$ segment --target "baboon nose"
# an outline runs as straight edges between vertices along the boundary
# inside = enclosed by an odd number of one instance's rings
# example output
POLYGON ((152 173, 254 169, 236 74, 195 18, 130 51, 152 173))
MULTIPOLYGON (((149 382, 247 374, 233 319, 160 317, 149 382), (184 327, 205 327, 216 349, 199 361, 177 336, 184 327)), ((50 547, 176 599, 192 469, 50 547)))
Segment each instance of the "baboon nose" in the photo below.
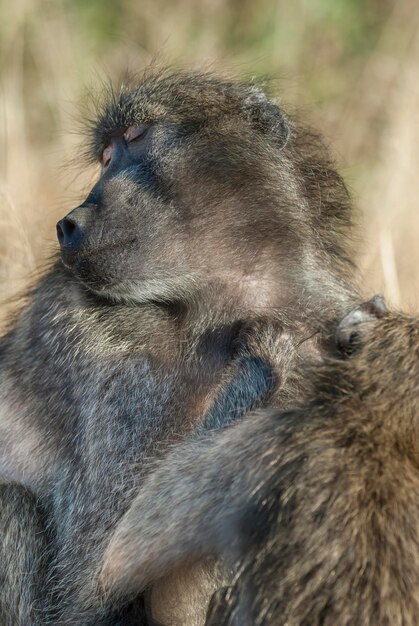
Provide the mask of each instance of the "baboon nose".
POLYGON ((80 227, 76 220, 67 216, 58 222, 56 227, 57 231, 57 235, 59 242, 61 246, 66 246, 76 248, 80 242, 82 237, 82 232, 80 227))

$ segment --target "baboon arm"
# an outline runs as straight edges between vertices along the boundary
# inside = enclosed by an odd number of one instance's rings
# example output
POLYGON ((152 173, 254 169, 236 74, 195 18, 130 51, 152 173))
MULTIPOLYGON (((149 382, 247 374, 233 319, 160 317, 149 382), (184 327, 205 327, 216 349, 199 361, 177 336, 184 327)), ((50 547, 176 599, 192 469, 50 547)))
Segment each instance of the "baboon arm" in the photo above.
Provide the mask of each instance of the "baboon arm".
POLYGON ((220 439, 213 433, 227 426, 257 406, 262 406, 272 393, 278 378, 271 366, 261 357, 243 354, 234 361, 227 378, 219 388, 211 407, 196 430, 194 439, 175 450, 164 459, 150 475, 126 515, 118 526, 105 555, 101 579, 105 589, 110 587, 117 593, 115 586, 119 587, 119 576, 122 576, 120 591, 131 589, 143 589, 149 581, 154 580, 168 569, 172 563, 179 564, 193 553, 203 549, 193 543, 198 537, 205 536, 204 519, 208 523, 218 506, 220 511, 225 509, 224 501, 228 496, 230 481, 234 476, 235 468, 229 468, 231 440, 243 436, 233 428, 220 433, 220 439), (218 467, 222 468, 224 483, 221 487, 218 467), (189 520, 186 534, 182 532, 185 518, 189 520), (169 541, 159 549, 159 542, 169 541), (190 520, 189 510, 193 511, 193 519, 190 520), (192 509, 190 501, 197 499, 192 509), (205 463, 202 455, 209 456, 205 463), (130 563, 124 563, 127 556, 130 563), (174 493, 176 497, 174 511, 174 493))
POLYGON ((210 409, 197 429, 197 434, 211 430, 219 429, 227 426, 254 408, 262 405, 271 396, 277 377, 271 366, 261 357, 251 356, 241 356, 232 368, 231 378, 222 385, 210 409))
POLYGON ((117 527, 105 552, 99 578, 101 587, 105 594, 121 596, 142 590, 150 583, 181 564, 216 554, 221 532, 229 526, 229 520, 235 519, 240 508, 246 505, 246 497, 249 493, 249 485, 257 483, 257 459, 263 451, 258 449, 258 441, 264 441, 261 431, 263 424, 269 427, 270 411, 251 414, 224 431, 209 433, 206 437, 180 445, 162 461, 149 476, 139 493, 117 527))

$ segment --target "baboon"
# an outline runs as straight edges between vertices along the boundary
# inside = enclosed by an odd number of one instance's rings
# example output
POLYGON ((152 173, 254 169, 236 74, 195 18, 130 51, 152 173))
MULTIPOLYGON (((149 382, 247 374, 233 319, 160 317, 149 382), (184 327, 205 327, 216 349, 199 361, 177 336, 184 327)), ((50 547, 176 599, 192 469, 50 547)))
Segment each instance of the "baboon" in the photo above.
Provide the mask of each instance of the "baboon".
POLYGON ((235 626, 318 625, 413 626, 419 621, 419 468, 418 433, 419 389, 419 319, 398 313, 387 313, 382 298, 376 297, 347 313, 336 329, 337 354, 312 370, 306 400, 297 408, 283 412, 264 410, 245 417, 231 429, 217 432, 193 445, 188 441, 175 450, 147 480, 118 527, 106 552, 101 578, 107 591, 126 592, 133 585, 139 590, 182 563, 190 564, 216 555, 234 564, 235 572, 231 585, 215 593, 205 626, 235 626), (164 516, 168 532, 158 532, 149 510, 143 505, 155 497, 154 517, 164 516))
MULTIPOLYGON (((110 534, 135 497, 147 475, 171 447, 188 438, 198 442, 207 432, 235 421, 255 407, 286 407, 300 386, 297 364, 311 352, 320 354, 328 348, 318 331, 340 317, 354 299, 353 268, 348 250, 351 209, 347 191, 316 135, 299 127, 257 85, 218 79, 208 74, 148 72, 142 80, 106 95, 88 131, 90 158, 101 165, 100 177, 85 201, 57 224, 60 253, 28 295, 27 301, 0 342, 0 469, 4 477, 24 485, 35 494, 51 528, 49 567, 42 621, 49 623, 79 625, 128 623, 127 611, 143 624, 143 606, 127 609, 111 598, 105 603, 98 590, 97 577, 110 534)), ((221 585, 215 566, 212 578, 206 569, 206 597, 221 585)), ((0 605, 7 608, 7 590, 0 591, 0 605)))

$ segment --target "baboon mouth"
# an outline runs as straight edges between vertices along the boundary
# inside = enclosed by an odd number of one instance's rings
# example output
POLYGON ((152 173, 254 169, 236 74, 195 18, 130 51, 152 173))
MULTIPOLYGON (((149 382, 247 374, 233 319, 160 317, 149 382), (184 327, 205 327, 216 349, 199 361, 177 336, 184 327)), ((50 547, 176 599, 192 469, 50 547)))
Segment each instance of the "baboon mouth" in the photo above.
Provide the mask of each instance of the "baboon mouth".
POLYGON ((65 265, 74 265, 74 264, 84 260, 98 255, 105 254, 109 256, 116 250, 126 250, 133 247, 137 241, 135 237, 130 236, 130 237, 103 243, 100 245, 85 245, 75 250, 70 246, 61 246, 61 257, 65 265))
POLYGON ((76 250, 68 246, 61 246, 61 260, 64 266, 90 290, 98 294, 102 294, 111 289, 115 284, 115 277, 110 275, 110 270, 115 259, 115 254, 118 258, 123 256, 124 252, 133 248, 137 240, 131 236, 112 242, 107 242, 97 246, 82 246, 76 250))
POLYGON ((112 282, 107 276, 96 271, 93 265, 89 261, 88 256, 79 254, 65 254, 61 253, 61 259, 63 264, 86 288, 95 293, 99 294, 103 292, 111 286, 112 282))

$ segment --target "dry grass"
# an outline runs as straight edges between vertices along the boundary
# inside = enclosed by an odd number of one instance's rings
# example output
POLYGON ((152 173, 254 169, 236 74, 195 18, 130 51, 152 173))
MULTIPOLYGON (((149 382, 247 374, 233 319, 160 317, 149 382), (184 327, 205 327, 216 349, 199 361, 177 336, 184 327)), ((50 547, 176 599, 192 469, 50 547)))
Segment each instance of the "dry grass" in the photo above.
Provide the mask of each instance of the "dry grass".
POLYGON ((117 37, 106 36, 111 23, 102 27, 107 43, 98 43, 81 18, 80 10, 70 1, 48 3, 41 0, 18 0, 0 8, 0 300, 4 302, 23 287, 55 245, 54 223, 82 198, 94 173, 65 167, 77 154, 78 139, 73 133, 75 104, 82 102, 84 86, 99 82, 96 74, 116 76, 128 66, 141 68, 162 51, 165 58, 183 61, 193 58, 196 66, 208 65, 209 58, 215 67, 228 67, 239 73, 287 74, 280 87, 289 101, 304 103, 344 164, 344 171, 360 209, 359 229, 361 281, 366 294, 382 290, 396 306, 417 310, 419 303, 419 212, 415 204, 419 186, 419 6, 412 0, 390 1, 376 39, 363 56, 352 63, 350 56, 343 67, 333 46, 319 52, 322 69, 309 58, 305 64, 299 51, 306 34, 313 31, 313 15, 303 11, 309 5, 301 0, 289 8, 289 33, 280 10, 292 4, 281 1, 266 0, 274 10, 271 21, 278 19, 278 32, 270 30, 258 44, 225 45, 226 29, 234 29, 234 19, 242 19, 235 36, 244 38, 245 24, 253 25, 267 16, 254 14, 255 3, 244 2, 240 14, 235 3, 228 0, 206 0, 196 3, 192 0, 130 2, 121 0, 117 37), (339 86, 335 89, 317 86, 326 77, 339 86), (313 87, 307 78, 313 67, 319 78, 313 87))

